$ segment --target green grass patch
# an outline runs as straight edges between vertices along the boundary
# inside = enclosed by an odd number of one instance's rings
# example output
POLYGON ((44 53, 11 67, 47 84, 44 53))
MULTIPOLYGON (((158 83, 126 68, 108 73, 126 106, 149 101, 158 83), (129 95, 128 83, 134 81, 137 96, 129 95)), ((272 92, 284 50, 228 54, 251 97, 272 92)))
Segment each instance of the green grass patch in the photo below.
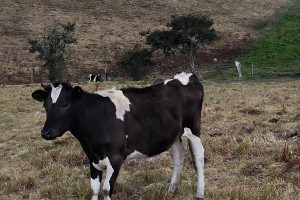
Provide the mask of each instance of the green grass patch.
MULTIPOLYGON (((295 0, 290 8, 283 14, 275 19, 270 25, 267 33, 254 43, 253 45, 245 55, 239 59, 241 63, 243 76, 252 76, 251 70, 252 68, 252 62, 254 66, 253 76, 268 76, 287 75, 300 74, 300 0, 295 0)), ((237 77, 237 72, 236 68, 232 68, 223 72, 215 77, 218 78, 237 77)))

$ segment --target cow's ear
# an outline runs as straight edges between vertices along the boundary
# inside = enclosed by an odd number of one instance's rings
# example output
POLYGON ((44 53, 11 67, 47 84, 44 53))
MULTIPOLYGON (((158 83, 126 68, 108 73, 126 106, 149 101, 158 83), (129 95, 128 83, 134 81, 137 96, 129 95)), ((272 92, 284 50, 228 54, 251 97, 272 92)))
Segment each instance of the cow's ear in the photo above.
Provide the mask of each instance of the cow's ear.
POLYGON ((51 89, 51 85, 47 85, 41 84, 41 85, 44 89, 46 91, 50 91, 51 89))
POLYGON ((48 92, 43 90, 37 90, 33 92, 32 95, 33 99, 34 99, 41 102, 45 101, 48 95, 48 92))
POLYGON ((73 88, 73 90, 72 94, 73 98, 78 99, 76 98, 80 98, 83 92, 82 88, 78 86, 77 86, 73 88))

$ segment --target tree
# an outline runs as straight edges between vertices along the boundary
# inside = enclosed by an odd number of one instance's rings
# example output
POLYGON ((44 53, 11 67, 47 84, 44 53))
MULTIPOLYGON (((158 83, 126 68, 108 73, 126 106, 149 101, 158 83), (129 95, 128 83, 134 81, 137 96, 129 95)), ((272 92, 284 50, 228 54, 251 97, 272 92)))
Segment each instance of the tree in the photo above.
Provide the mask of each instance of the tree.
POLYGON ((167 24, 168 30, 158 30, 142 32, 140 34, 146 37, 146 43, 152 47, 153 51, 158 50, 162 50, 166 57, 178 51, 184 55, 189 64, 190 69, 193 74, 195 73, 194 66, 194 57, 196 52, 199 47, 207 45, 213 42, 218 39, 218 37, 215 31, 212 27, 213 23, 213 20, 206 16, 196 15, 189 15, 185 16, 172 16, 171 22, 167 24))
POLYGON ((152 51, 146 48, 142 48, 138 46, 136 46, 132 49, 124 52, 119 59, 117 63, 120 69, 124 71, 135 81, 141 80, 147 75, 149 71, 149 67, 153 66, 155 64, 154 63, 151 59, 152 55, 152 51))
POLYGON ((65 52, 66 54, 65 48, 67 44, 77 43, 76 39, 72 36, 72 32, 73 32, 75 28, 75 24, 68 23, 67 25, 59 24, 55 24, 48 28, 44 30, 44 34, 40 40, 30 40, 28 41, 31 46, 28 51, 31 53, 39 52, 38 57, 43 63, 43 68, 49 70, 49 78, 52 83, 57 80, 62 81, 64 80, 64 73, 66 68, 65 63, 65 52))

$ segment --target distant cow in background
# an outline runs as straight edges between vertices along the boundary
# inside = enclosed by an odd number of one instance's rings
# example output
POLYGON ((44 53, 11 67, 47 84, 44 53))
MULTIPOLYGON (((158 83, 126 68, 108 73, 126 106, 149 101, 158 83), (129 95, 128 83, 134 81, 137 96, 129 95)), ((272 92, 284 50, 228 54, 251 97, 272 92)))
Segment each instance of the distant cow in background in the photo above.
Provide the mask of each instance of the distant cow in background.
POLYGON ((91 74, 90 73, 88 77, 90 83, 91 82, 99 82, 100 80, 100 74, 95 74, 97 75, 91 74))
POLYGON ((177 190, 180 173, 183 166, 185 152, 181 137, 185 135, 188 139, 191 155, 198 177, 196 194, 196 198, 204 198, 204 151, 200 137, 200 122, 203 97, 203 87, 195 75, 182 73, 162 82, 143 88, 130 88, 118 90, 114 88, 90 93, 83 91, 81 87, 77 86, 73 88, 69 83, 57 83, 49 85, 41 85, 45 90, 37 90, 31 94, 33 98, 43 103, 47 116, 41 135, 45 140, 52 140, 63 135, 66 131, 70 131, 79 141, 90 162, 91 187, 93 192, 92 200, 98 199, 102 177, 102 172, 106 171, 103 187, 104 200, 109 200, 122 164, 125 160, 150 157, 161 153, 171 148, 173 157, 173 172, 168 190, 171 194, 177 190))

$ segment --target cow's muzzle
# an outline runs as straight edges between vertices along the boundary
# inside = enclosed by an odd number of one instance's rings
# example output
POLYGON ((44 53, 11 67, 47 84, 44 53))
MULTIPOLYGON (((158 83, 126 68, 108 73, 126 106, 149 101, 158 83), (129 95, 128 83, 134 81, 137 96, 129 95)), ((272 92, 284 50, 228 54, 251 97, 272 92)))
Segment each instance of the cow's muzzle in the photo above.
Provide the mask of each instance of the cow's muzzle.
POLYGON ((46 139, 47 140, 53 140, 57 137, 59 136, 59 132, 53 129, 48 129, 50 130, 42 130, 41 133, 42 138, 46 139))

